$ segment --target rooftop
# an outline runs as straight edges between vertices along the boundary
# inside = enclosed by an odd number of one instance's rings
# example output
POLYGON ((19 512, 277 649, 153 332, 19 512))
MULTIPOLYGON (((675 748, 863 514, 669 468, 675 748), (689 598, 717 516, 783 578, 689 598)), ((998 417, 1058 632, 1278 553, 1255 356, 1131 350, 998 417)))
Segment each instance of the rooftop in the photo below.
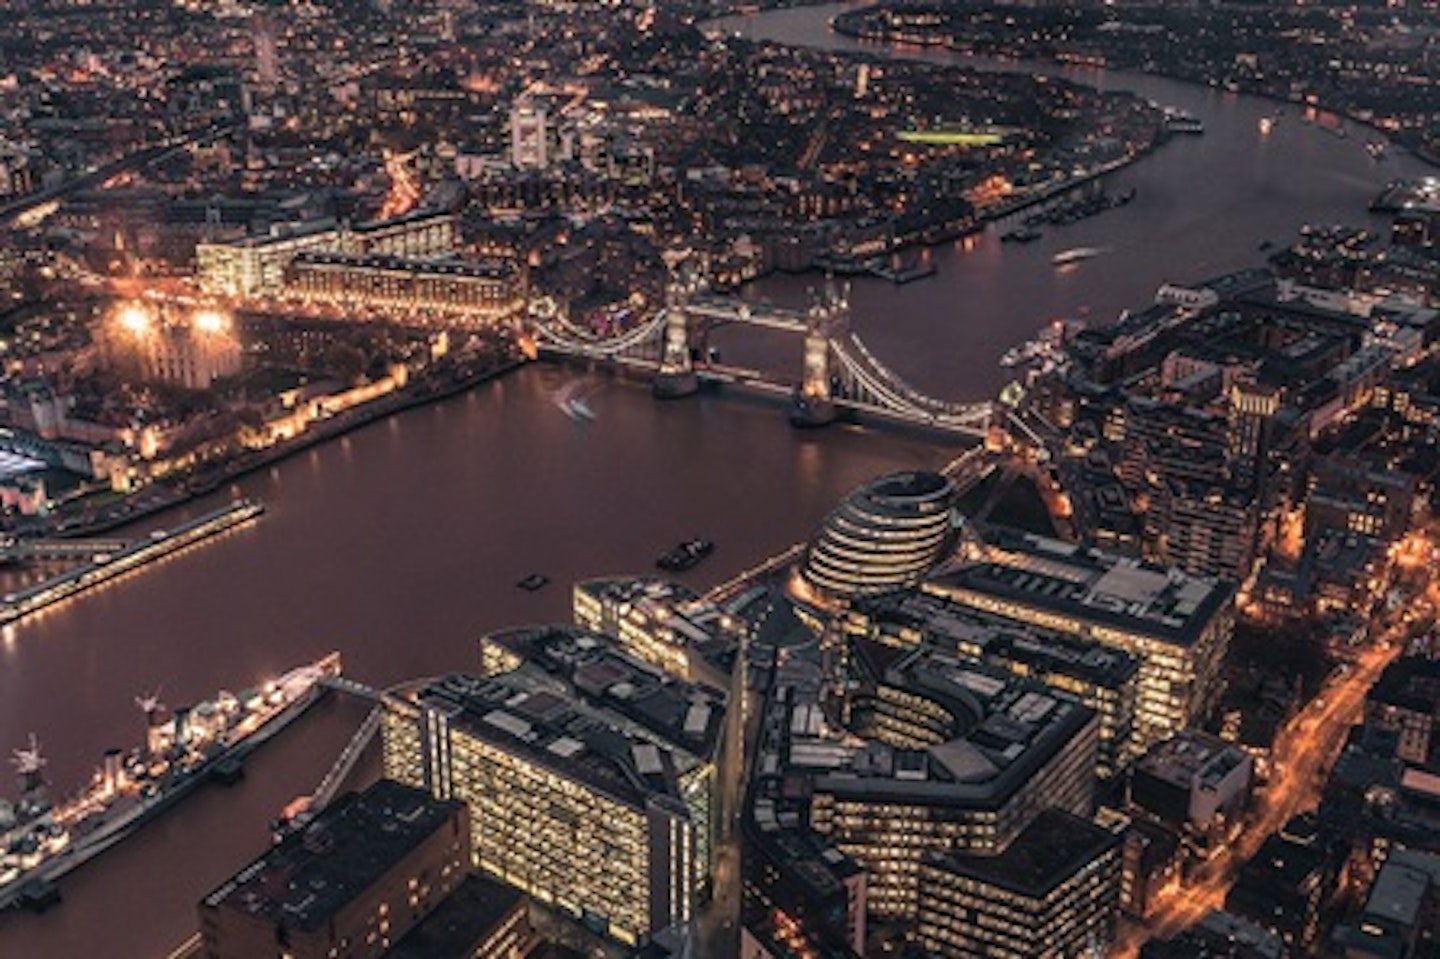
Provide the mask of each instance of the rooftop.
POLYGON ((523 893, 501 882, 473 873, 460 885, 429 915, 407 933, 386 955, 388 959, 470 959, 478 942, 495 926, 517 907, 523 908, 525 897, 523 893))
POLYGON ((675 678, 623 652, 614 640, 573 627, 554 626, 512 630, 486 637, 485 641, 518 657, 514 668, 490 677, 455 674, 432 681, 416 694, 416 701, 446 714, 469 734, 635 806, 658 797, 680 798, 677 778, 710 761, 718 745, 725 710, 723 695, 707 687, 675 678))
POLYGON ((953 873, 1035 899, 1043 898, 1087 864, 1098 860, 1121 842, 1120 836, 1087 820, 1058 809, 1051 809, 1040 813, 999 855, 989 856, 954 853, 934 855, 929 862, 953 873))
POLYGON ((1216 579, 1189 575, 1173 569, 1014 530, 994 528, 986 531, 986 544, 979 559, 932 577, 921 586, 926 592, 964 602, 961 593, 980 593, 1089 622, 1140 633, 1178 645, 1192 645, 1231 597, 1233 588, 1216 579))
POLYGON ((208 908, 234 910, 274 923, 305 931, 316 930, 367 889, 429 837, 447 825, 464 808, 460 802, 435 800, 427 792, 383 779, 361 793, 350 793, 338 799, 298 833, 292 834, 205 897, 202 904, 208 908))
MULTIPOLYGON (((988 808, 1003 805, 1034 773, 1058 754, 1094 720, 1095 714, 1077 699, 991 667, 965 661, 931 648, 921 647, 862 682, 884 685, 931 701, 949 712, 954 738, 926 749, 901 749, 879 742, 859 742, 828 734, 817 704, 799 703, 792 708, 787 756, 791 771, 812 773, 816 790, 877 801, 914 802, 953 807, 988 808)), ((865 668, 864 656, 855 656, 857 666, 865 668)), ((857 649, 878 644, 856 641, 857 649)))
POLYGON ((1121 686, 1138 671, 1138 660, 1123 651, 1080 640, 1066 634, 1016 622, 931 593, 905 592, 859 601, 855 606, 876 624, 913 628, 925 634, 926 640, 960 652, 973 653, 986 661, 1001 661, 1027 664, 1034 675, 1052 672, 1077 677, 1103 687, 1121 686))
POLYGON ((577 594, 588 596, 613 609, 617 616, 642 625, 655 623, 670 641, 681 646, 698 648, 706 655, 716 654, 734 645, 735 639, 725 633, 735 625, 735 620, 715 604, 705 599, 683 584, 657 577, 609 578, 587 580, 576 585, 577 594))
POLYGON ((1249 761, 1248 755, 1236 746, 1200 730, 1184 729, 1169 739, 1156 744, 1136 764, 1137 771, 1172 784, 1187 791, 1197 788, 1203 790, 1212 789, 1238 766, 1249 761))

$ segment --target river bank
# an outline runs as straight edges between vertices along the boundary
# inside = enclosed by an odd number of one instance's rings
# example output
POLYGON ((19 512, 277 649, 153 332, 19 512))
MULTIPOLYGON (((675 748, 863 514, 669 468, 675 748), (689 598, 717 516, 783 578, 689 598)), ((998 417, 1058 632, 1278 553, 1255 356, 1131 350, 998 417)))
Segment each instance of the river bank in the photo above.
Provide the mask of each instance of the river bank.
POLYGON ((456 370, 442 380, 428 379, 339 414, 289 439, 263 449, 243 453, 200 476, 191 476, 175 484, 165 484, 161 489, 149 488, 122 502, 134 505, 92 520, 61 520, 24 529, 26 535, 77 538, 99 535, 130 525, 211 494, 227 484, 390 416, 447 399, 514 371, 525 365, 525 360, 511 359, 481 370, 456 370))
MULTIPOLYGON (((681 578, 701 592, 813 535, 828 509, 852 488, 884 471, 931 468, 954 458, 958 449, 845 426, 797 433, 773 407, 707 396, 660 404, 641 386, 530 364, 446 401, 405 412, 235 480, 239 493, 267 503, 267 518, 173 563, 16 625, 0 642, 0 750, 23 744, 31 730, 41 737, 58 787, 81 783, 119 731, 140 728, 132 696, 162 687, 168 702, 189 702, 340 647, 348 674, 378 687, 415 676, 474 669, 476 636, 517 623, 568 621, 574 580, 651 571, 656 554, 688 536, 714 539, 715 556, 681 578), (582 422, 567 417, 559 402, 578 387, 597 416, 582 422), (515 587, 517 580, 538 570, 551 584, 532 593, 515 587)), ((1099 323, 1150 299, 1161 282, 1195 280, 1255 263, 1258 242, 1290 235, 1304 223, 1354 221, 1383 183, 1383 172, 1410 176, 1404 155, 1379 172, 1358 144, 1290 123, 1262 141, 1255 125, 1274 105, 1164 80, 1089 72, 1081 79, 1123 85, 1196 114, 1209 131, 1115 174, 1119 187, 1139 187, 1134 203, 1026 244, 1003 244, 993 232, 935 251, 942 272, 932 280, 898 287, 885 280, 856 280, 851 299, 855 326, 878 357, 931 395, 980 400, 1004 384, 998 357, 1056 316, 1090 315, 1099 323), (1079 244, 1115 250, 1063 271, 1052 266, 1053 253, 1079 244)), ((153 959, 193 930, 194 902, 264 845, 270 821, 295 795, 312 791, 368 710, 335 700, 253 755, 246 779, 231 790, 206 788, 129 841, 63 882, 67 905, 48 914, 0 917, 0 955, 73 959, 153 959)), ((794 334, 730 327, 713 332, 729 363, 797 375, 803 358, 794 334)), ((834 6, 781 10, 733 26, 774 42, 830 47, 851 43, 827 29, 834 6)), ((747 294, 803 308, 813 277, 774 277, 747 288, 747 294)))
POLYGON ((1109 67, 1104 63, 1081 62, 1056 56, 999 57, 995 55, 976 53, 957 43, 953 37, 891 29, 867 28, 860 23, 860 19, 888 5, 882 2, 840 13, 830 20, 830 28, 840 34, 861 42, 908 45, 947 51, 960 57, 994 59, 1003 64, 1014 63, 1017 72, 1022 72, 1025 63, 1041 63, 1059 68, 1086 67, 1115 72, 1132 72, 1161 78, 1203 89, 1219 89, 1229 93, 1271 101, 1279 105, 1330 115, 1364 128, 1410 156, 1432 167, 1440 167, 1440 156, 1394 138, 1393 134, 1371 120, 1348 109, 1322 103, 1312 103, 1299 96, 1282 94, 1269 89, 1244 86, 1228 87, 1152 66, 1109 67))

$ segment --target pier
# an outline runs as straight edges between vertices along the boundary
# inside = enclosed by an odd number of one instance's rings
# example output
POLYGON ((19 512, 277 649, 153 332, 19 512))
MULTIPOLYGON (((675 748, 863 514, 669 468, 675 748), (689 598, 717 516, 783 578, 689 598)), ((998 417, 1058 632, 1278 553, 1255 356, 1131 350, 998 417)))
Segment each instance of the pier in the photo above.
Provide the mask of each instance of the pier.
POLYGON ((129 541, 121 539, 14 539, 0 542, 0 563, 49 562, 82 559, 92 559, 96 556, 118 553, 130 545, 129 541))
POLYGON ((28 554, 33 558, 66 559, 89 556, 81 565, 18 592, 6 594, 0 602, 0 624, 10 624, 117 578, 256 518, 264 511, 258 502, 243 499, 170 530, 156 530, 144 539, 132 542, 114 540, 70 541, 47 540, 34 542, 15 541, 7 545, 3 553, 8 558, 28 554), (118 544, 119 549, 100 549, 118 544))

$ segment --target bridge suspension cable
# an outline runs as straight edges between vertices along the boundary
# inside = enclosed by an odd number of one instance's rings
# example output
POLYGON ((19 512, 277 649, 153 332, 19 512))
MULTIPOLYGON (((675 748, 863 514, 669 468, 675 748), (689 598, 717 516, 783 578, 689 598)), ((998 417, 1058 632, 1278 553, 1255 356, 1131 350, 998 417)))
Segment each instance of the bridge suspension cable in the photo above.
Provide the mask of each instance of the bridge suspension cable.
POLYGON ((617 336, 609 338, 599 338, 588 334, 565 319, 558 317, 537 327, 541 341, 574 352, 612 356, 627 352, 658 337, 667 323, 668 312, 662 309, 648 322, 617 336))
POLYGON ((831 341, 835 354, 847 370, 884 405, 891 406, 899 411, 930 420, 961 421, 988 420, 992 413, 992 406, 988 403, 960 404, 937 400, 920 392, 891 370, 873 354, 856 333, 851 332, 845 341, 831 341), (850 352, 852 346, 859 354, 863 362, 850 352))

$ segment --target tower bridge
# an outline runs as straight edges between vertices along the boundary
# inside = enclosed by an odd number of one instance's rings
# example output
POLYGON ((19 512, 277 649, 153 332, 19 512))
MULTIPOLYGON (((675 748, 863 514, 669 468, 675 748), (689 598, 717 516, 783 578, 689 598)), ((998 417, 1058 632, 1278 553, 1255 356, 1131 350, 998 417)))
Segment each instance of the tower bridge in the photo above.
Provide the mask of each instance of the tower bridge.
POLYGON ((913 387, 876 357, 850 325, 849 294, 829 283, 804 311, 747 302, 735 297, 709 293, 692 280, 679 277, 667 290, 666 306, 651 319, 624 333, 599 337, 558 316, 535 323, 533 334, 537 348, 545 354, 603 362, 650 377, 655 395, 662 398, 688 397, 704 382, 732 385, 789 400, 791 420, 798 426, 821 426, 847 415, 858 414, 968 437, 983 437, 997 411, 993 403, 955 403, 933 398, 913 387), (726 365, 711 358, 709 332, 724 325, 757 327, 797 334, 801 341, 803 362, 800 383, 782 382, 770 373, 726 365))

